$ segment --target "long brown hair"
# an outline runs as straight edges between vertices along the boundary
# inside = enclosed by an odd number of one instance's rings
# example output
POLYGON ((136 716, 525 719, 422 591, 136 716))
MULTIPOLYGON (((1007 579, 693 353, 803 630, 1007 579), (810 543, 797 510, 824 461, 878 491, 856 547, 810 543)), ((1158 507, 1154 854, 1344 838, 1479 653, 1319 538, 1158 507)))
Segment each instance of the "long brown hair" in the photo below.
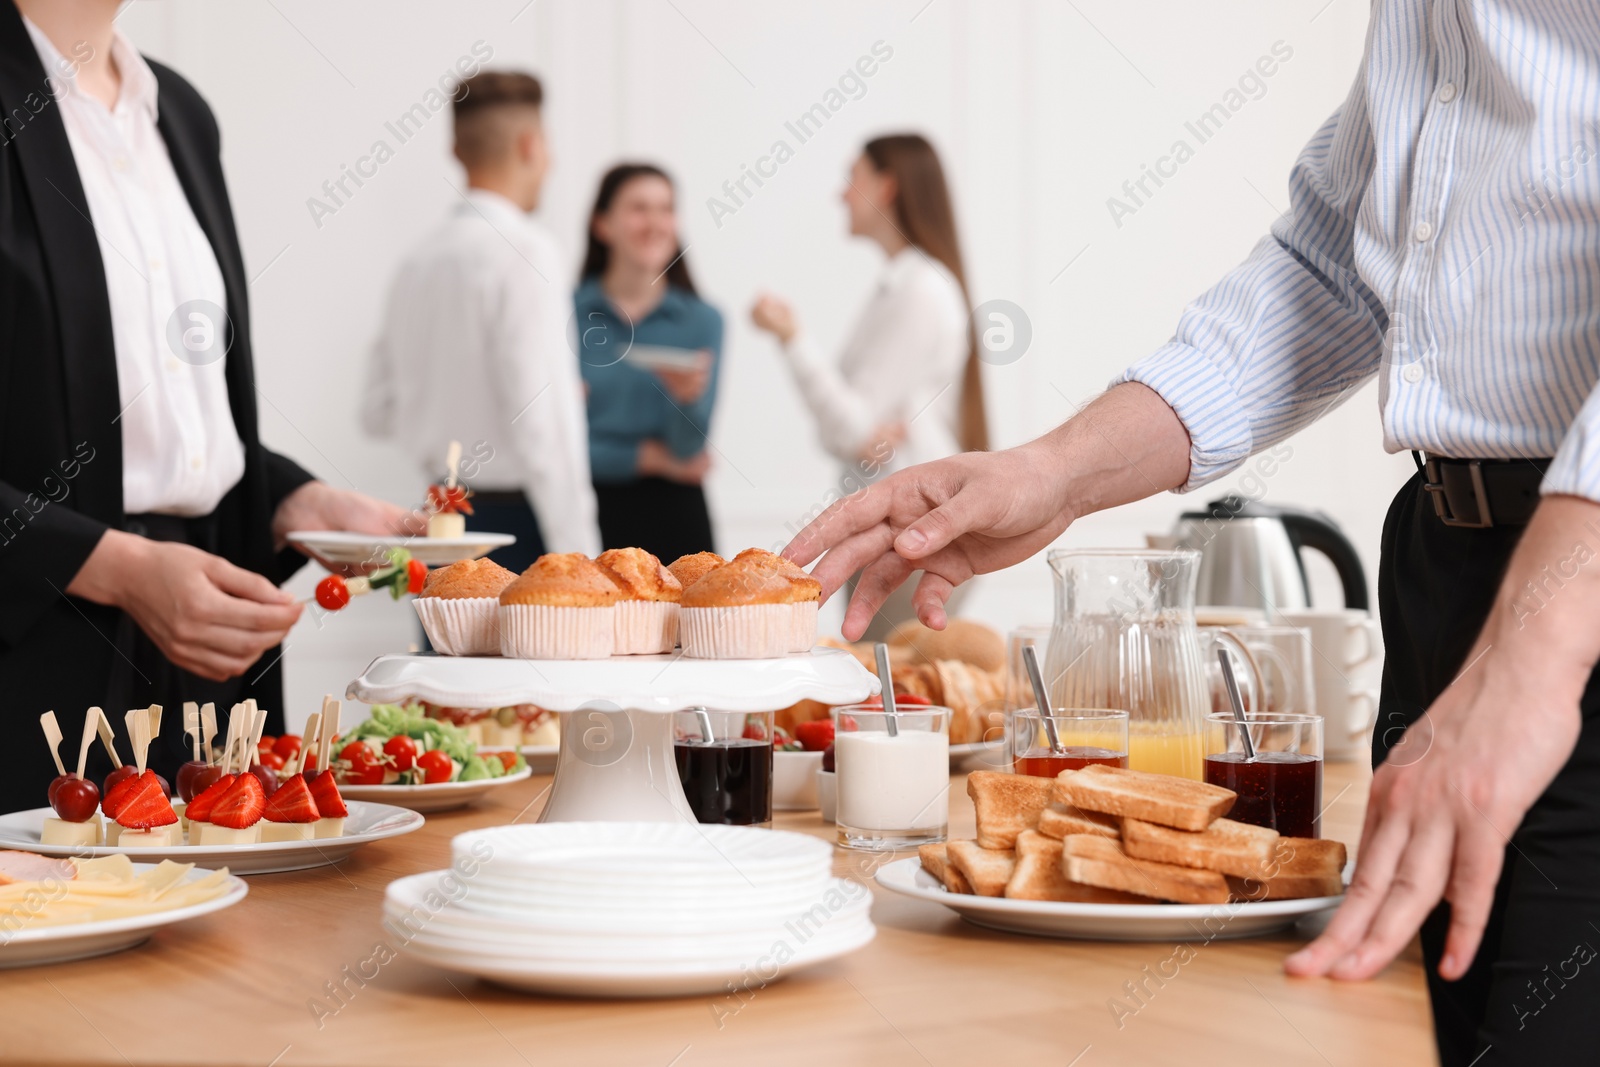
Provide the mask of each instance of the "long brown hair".
MULTIPOLYGON (((617 195, 626 184, 636 179, 646 177, 658 178, 673 186, 670 176, 659 167, 644 163, 623 163, 612 167, 602 178, 589 219, 586 254, 580 275, 581 281, 603 276, 609 265, 610 248, 595 235, 595 222, 609 211, 617 195)), ((697 294, 680 242, 674 259, 665 272, 669 285, 693 295, 697 294)))
POLYGON ((957 438, 963 450, 988 450, 988 434, 978 349, 952 203, 942 165, 933 146, 922 135, 912 133, 887 135, 866 142, 862 152, 876 170, 895 179, 896 191, 893 207, 895 225, 911 244, 946 267, 958 282, 968 313, 968 357, 964 366, 957 438))

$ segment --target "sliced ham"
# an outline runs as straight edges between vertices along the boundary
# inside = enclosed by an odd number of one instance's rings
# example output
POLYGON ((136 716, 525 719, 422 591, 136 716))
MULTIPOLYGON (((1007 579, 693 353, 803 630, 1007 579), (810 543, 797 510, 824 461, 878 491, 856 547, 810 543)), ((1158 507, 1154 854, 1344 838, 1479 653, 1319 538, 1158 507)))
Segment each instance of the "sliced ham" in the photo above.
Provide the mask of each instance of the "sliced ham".
POLYGON ((51 858, 28 852, 15 850, 0 850, 0 885, 50 880, 69 881, 75 878, 76 870, 69 860, 51 858))

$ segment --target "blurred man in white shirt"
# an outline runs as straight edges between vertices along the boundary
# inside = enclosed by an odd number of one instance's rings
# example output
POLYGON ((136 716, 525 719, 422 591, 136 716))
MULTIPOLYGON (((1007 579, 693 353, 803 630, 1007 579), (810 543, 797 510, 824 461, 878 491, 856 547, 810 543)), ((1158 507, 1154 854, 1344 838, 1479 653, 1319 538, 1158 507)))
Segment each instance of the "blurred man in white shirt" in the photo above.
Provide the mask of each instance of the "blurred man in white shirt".
POLYGON ((460 440, 468 457, 459 473, 474 492, 469 528, 516 534, 518 543, 491 556, 518 573, 543 551, 597 553, 601 548, 589 470, 582 386, 577 361, 566 340, 570 290, 553 240, 533 219, 550 158, 541 120, 542 89, 538 80, 526 73, 484 71, 462 83, 454 102, 455 154, 466 169, 468 189, 448 219, 415 248, 402 265, 391 288, 381 334, 373 349, 363 412, 364 427, 374 437, 394 439, 417 461, 424 481, 441 481, 448 442, 460 440))

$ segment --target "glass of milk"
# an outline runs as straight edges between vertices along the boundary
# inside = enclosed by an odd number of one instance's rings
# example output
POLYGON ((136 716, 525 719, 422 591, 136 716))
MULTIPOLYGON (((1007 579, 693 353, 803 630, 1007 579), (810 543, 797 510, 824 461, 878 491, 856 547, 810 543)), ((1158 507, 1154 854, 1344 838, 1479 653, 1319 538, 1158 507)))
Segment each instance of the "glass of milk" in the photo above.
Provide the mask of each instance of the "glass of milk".
POLYGON ((905 706, 896 715, 898 734, 890 735, 888 716, 880 706, 859 705, 833 708, 837 789, 836 821, 838 845, 870 851, 892 851, 944 840, 948 830, 949 752, 948 734, 951 712, 945 707, 905 706))

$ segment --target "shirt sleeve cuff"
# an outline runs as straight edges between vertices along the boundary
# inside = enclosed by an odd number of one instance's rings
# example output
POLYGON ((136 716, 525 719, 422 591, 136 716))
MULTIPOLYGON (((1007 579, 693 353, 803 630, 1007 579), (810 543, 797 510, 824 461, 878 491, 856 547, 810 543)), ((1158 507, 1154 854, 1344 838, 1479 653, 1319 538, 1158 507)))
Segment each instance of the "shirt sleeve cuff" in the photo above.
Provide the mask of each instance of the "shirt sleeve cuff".
POLYGON ((1113 383, 1138 382, 1155 391, 1176 413, 1191 438, 1191 465, 1188 480, 1174 491, 1186 492, 1202 487, 1239 467, 1252 453, 1252 431, 1244 403, 1225 376, 1202 352, 1188 345, 1173 341, 1135 364, 1113 383))

